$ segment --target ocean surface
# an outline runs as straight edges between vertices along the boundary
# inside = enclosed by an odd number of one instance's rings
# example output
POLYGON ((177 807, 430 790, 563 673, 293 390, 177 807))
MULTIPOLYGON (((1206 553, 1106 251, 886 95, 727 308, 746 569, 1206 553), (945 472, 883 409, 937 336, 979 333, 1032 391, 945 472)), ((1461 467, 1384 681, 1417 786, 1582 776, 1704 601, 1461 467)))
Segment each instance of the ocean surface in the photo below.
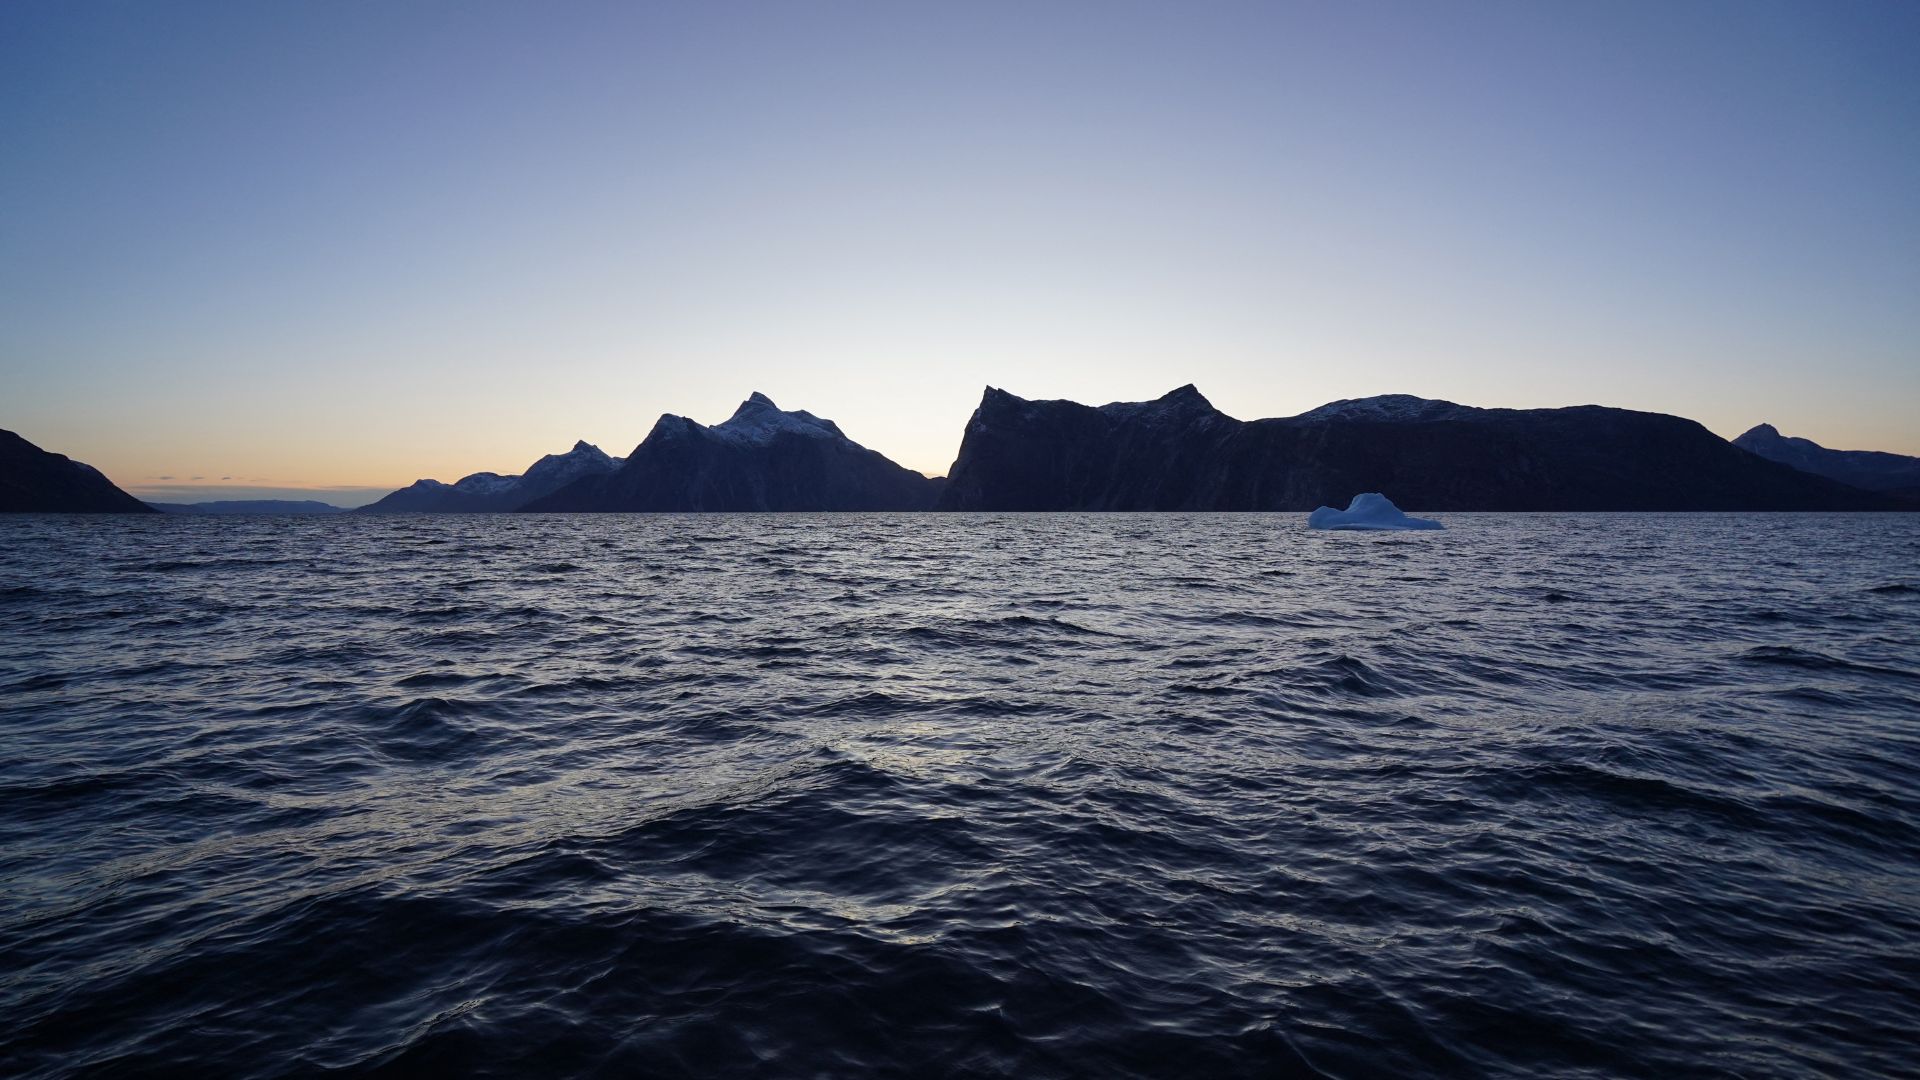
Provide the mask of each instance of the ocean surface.
POLYGON ((1440 515, 1449 532, 1399 535, 1306 532, 1302 515, 920 515, 4 518, 0 526, 0 1071, 8 1077, 396 1075, 1202 1077, 1920 1076, 1920 515, 1440 515))

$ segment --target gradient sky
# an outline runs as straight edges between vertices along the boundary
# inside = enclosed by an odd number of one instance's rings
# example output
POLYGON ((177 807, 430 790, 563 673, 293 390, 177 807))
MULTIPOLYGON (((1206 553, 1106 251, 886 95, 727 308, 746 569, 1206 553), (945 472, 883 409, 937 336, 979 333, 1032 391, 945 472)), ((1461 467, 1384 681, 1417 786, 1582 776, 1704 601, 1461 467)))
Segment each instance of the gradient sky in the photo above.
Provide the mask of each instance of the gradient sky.
POLYGON ((836 420, 852 437, 916 469, 944 473, 983 385, 1095 403, 1152 397, 1189 380, 1236 417, 1289 415, 1333 399, 1399 391, 1499 407, 1599 403, 1685 414, 1730 437, 1760 420, 1834 446, 1920 453, 1920 11, 1914 3, 1061 3, 123 3, 0 3, 0 423, 142 492, 209 485, 234 492, 383 488, 486 469, 511 473, 581 437, 624 455, 665 411, 718 422, 752 389, 836 420))

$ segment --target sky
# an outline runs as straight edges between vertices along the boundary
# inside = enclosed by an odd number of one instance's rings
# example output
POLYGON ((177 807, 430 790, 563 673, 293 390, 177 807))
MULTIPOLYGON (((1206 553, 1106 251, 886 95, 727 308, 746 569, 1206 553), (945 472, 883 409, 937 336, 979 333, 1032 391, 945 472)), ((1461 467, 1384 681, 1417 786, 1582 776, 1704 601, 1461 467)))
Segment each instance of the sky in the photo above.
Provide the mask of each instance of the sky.
POLYGON ((718 423, 752 391, 835 420, 853 438, 925 473, 945 473, 983 387, 1091 403, 1152 398, 1188 381, 1239 418, 1291 415, 1335 399, 1403 392, 1485 406, 1609 405, 1684 414, 1729 437, 1760 421, 1832 446, 1920 453, 1920 8, 1905 2, 1113 2, 835 3, 143 2, 15 0, 0 5, 0 426, 97 467, 135 494, 181 499, 311 494, 351 505, 418 478, 515 471, 582 438, 623 455, 667 412, 718 423))

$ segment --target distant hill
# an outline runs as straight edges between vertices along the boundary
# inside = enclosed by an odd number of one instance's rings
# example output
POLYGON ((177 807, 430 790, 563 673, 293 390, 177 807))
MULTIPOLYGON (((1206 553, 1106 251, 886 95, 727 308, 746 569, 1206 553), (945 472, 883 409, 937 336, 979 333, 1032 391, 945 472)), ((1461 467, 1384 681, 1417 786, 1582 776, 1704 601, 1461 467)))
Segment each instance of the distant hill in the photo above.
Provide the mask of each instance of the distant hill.
POLYGON ((197 515, 290 514, 333 514, 345 512, 344 508, 314 500, 216 500, 194 503, 169 503, 149 502, 148 505, 165 513, 197 515))
POLYGON ((533 464, 523 474, 506 476, 489 472, 471 474, 452 484, 424 478, 356 511, 364 513, 404 512, 423 513, 498 512, 515 511, 530 501, 552 493, 581 478, 610 473, 622 463, 589 443, 578 441, 568 453, 548 455, 533 464))
POLYGON ((46 452, 12 431, 0 430, 0 512, 113 513, 153 513, 151 508, 117 487, 96 469, 56 453, 46 452))
POLYGON ((1029 401, 990 387, 970 420, 939 507, 951 510, 1309 510, 1321 505, 1343 506, 1357 492, 1382 492, 1402 506, 1417 510, 1502 511, 1854 510, 1903 508, 1903 503, 1762 459, 1680 417, 1593 406, 1533 410, 1483 409, 1402 395, 1338 401, 1295 417, 1244 421, 1221 414, 1190 384, 1153 401, 1093 407, 1069 401, 1029 401))
POLYGON ((1762 423, 1733 439, 1733 444, 1769 460, 1862 489, 1920 499, 1920 458, 1877 451, 1853 451, 1829 449, 1806 438, 1784 436, 1772 425, 1762 423))
POLYGON ((839 511, 931 509, 943 483, 905 468, 846 437, 834 423, 803 411, 784 411, 757 391, 744 401, 728 421, 709 427, 682 416, 664 415, 616 472, 584 478, 523 507, 532 512, 573 511, 839 511))

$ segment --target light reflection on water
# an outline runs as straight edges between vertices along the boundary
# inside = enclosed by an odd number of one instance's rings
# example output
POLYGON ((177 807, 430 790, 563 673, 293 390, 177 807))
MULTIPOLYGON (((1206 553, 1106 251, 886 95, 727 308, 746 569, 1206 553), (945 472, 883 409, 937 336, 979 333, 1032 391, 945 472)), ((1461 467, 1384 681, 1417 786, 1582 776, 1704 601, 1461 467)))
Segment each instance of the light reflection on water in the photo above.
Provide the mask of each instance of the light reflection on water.
POLYGON ((1904 954, 1920 928, 1915 716, 1920 708, 1920 520, 1898 515, 1445 515, 1449 532, 1406 536, 1307 533, 1296 515, 754 516, 0 519, 0 868, 0 1073, 59 1076, 99 1069, 277 1075, 315 1070, 795 1075, 906 1071, 1024 1076, 1899 1072, 1920 993, 1904 954))

